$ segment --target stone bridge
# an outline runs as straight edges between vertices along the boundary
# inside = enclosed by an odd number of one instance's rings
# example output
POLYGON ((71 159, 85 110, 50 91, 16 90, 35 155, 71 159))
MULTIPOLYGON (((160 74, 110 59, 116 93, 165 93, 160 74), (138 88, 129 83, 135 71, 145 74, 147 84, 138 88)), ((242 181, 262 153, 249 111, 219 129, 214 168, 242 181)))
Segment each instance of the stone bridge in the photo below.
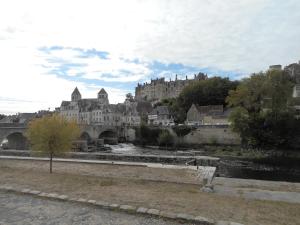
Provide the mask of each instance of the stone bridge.
POLYGON ((27 129, 25 125, 24 124, 14 123, 1 123, 0 126, 0 145, 6 138, 7 142, 7 148, 14 149, 27 149, 28 147, 28 142, 25 136, 26 129, 27 129))
MULTIPOLYGON (((127 141, 133 141, 135 138, 135 131, 134 127, 120 126, 112 126, 90 125, 80 125, 81 132, 80 139, 86 140, 89 142, 99 139, 103 139, 109 143, 112 142, 118 142, 118 140, 127 141)), ((0 123, 0 144, 6 140, 6 145, 5 143, 6 148, 11 149, 28 149, 29 147, 28 141, 25 135, 27 128, 27 124, 15 123, 0 123)))

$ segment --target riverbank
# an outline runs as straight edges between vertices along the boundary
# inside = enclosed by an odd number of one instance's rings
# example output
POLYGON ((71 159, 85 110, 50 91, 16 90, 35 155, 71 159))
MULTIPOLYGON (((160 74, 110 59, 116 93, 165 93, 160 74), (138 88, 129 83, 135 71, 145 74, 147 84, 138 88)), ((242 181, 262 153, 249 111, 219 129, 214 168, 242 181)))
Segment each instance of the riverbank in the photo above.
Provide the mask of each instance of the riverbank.
MULTIPOLYGON (((278 201, 264 201, 211 193, 202 193, 198 184, 187 184, 162 181, 154 181, 133 175, 142 175, 141 170, 134 167, 129 168, 112 165, 103 167, 98 165, 81 165, 70 163, 53 163, 54 174, 48 174, 49 166, 47 162, 14 161, 0 160, 0 176, 1 184, 3 184, 51 193, 66 194, 74 198, 94 199, 98 201, 117 202, 121 204, 129 204, 137 207, 143 205, 149 208, 154 208, 174 212, 174 213, 181 212, 194 215, 201 215, 208 218, 219 220, 233 221, 251 225, 272 225, 279 224, 294 225, 300 220, 300 216, 298 213, 300 209, 300 204, 282 202, 278 201)), ((158 177, 151 171, 148 176, 158 177)), ((289 190, 297 191, 291 185, 289 190)), ((181 173, 175 177, 184 177, 181 173)))

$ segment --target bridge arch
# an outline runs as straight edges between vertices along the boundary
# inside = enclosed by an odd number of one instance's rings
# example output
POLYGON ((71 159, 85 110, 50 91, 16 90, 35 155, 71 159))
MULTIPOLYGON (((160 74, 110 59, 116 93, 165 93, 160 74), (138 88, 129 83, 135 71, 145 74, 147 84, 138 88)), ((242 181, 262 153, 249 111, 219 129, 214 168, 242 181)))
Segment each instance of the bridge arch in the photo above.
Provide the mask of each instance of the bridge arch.
POLYGON ((5 139, 8 141, 2 146, 5 148, 9 149, 24 150, 29 148, 29 144, 28 140, 23 134, 23 132, 18 132, 12 132, 7 135, 5 139))
POLYGON ((116 131, 109 129, 110 130, 105 130, 100 133, 98 137, 99 139, 103 139, 105 144, 117 144, 118 142, 118 135, 116 131))
POLYGON ((100 138, 109 137, 114 138, 112 137, 117 137, 117 132, 112 130, 105 130, 101 132, 98 137, 100 138))
POLYGON ((86 140, 88 145, 89 144, 92 142, 92 138, 90 134, 88 132, 84 131, 83 131, 80 136, 80 140, 86 140))

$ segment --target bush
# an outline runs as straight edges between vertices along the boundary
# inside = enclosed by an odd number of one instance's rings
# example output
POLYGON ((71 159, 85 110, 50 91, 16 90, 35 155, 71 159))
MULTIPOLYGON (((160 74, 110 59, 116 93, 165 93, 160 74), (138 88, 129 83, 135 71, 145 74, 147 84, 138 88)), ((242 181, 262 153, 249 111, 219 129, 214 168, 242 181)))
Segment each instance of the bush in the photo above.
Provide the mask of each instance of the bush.
POLYGON ((158 128, 151 128, 144 124, 143 123, 137 131, 137 140, 136 142, 143 145, 149 144, 147 145, 156 145, 159 136, 162 131, 162 129, 158 128))
POLYGON ((162 132, 161 132, 157 140, 159 145, 162 146, 172 146, 174 143, 174 139, 172 135, 166 130, 162 132))

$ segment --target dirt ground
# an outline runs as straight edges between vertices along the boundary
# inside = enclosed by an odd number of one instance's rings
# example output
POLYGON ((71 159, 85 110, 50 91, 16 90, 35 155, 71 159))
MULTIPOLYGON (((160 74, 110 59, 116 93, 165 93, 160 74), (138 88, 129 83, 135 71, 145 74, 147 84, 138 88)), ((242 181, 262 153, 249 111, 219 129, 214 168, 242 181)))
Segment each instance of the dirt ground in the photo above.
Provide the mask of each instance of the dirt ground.
POLYGON ((200 191, 200 186, 194 175, 184 170, 169 170, 152 168, 110 165, 99 165, 72 163, 54 163, 54 174, 49 174, 48 162, 44 162, 13 160, 0 160, 0 184, 16 185, 22 188, 28 188, 35 189, 47 192, 54 192, 68 195, 72 197, 92 199, 106 201, 111 203, 128 204, 139 206, 151 207, 174 212, 183 212, 195 215, 199 215, 218 220, 228 220, 242 223, 250 225, 293 225, 300 224, 300 204, 243 199, 238 197, 222 196, 211 193, 204 193, 200 191), (187 183, 178 183, 182 180, 187 183), (191 183, 194 179, 195 183, 191 183))

